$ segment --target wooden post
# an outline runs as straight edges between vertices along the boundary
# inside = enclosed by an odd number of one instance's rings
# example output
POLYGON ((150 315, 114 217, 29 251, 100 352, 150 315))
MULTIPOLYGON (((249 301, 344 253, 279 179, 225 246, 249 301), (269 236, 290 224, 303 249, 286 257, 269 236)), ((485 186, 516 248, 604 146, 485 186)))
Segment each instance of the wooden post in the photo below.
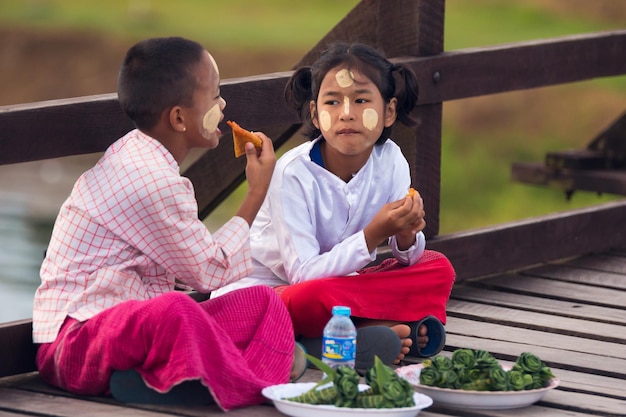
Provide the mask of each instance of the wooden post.
MULTIPOLYGON (((380 0, 378 6, 378 45, 389 57, 437 55, 443 51, 445 0, 380 0)), ((398 123, 394 126, 392 137, 401 147, 410 164, 413 186, 420 191, 424 199, 427 225, 424 231, 427 237, 436 236, 439 232, 442 113, 442 102, 419 105, 414 114, 419 123, 417 127, 408 128, 398 123)), ((436 84, 442 74, 432 73, 427 79, 436 84)))

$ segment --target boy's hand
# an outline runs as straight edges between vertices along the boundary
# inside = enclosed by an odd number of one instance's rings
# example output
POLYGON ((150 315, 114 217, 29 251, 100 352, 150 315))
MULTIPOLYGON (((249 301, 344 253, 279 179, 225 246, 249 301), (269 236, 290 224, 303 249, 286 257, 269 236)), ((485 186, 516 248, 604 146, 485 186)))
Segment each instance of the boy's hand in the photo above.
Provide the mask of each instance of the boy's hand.
POLYGON ((254 132, 254 134, 260 137, 263 141, 261 149, 257 149, 252 143, 247 142, 245 146, 247 162, 246 169, 246 175, 249 186, 249 192, 260 193, 264 198, 268 188, 276 162, 276 158, 272 140, 264 134, 260 132, 254 132))
POLYGON ((251 225, 265 198, 271 179, 276 162, 276 157, 271 139, 261 132, 254 132, 254 134, 261 138, 263 143, 261 149, 256 149, 252 143, 246 143, 245 148, 247 161, 245 171, 248 182, 248 192, 236 215, 242 217, 251 225))

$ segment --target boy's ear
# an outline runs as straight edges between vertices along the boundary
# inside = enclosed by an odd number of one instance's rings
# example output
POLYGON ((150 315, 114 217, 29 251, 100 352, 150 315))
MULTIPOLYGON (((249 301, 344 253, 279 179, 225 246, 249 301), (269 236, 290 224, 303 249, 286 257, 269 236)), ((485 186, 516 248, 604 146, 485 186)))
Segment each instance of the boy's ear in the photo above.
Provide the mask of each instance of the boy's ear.
POLYGON ((397 116, 397 98, 393 97, 386 105, 385 109, 384 124, 385 127, 389 127, 393 125, 393 124, 396 120, 397 116))
POLYGON ((183 108, 179 106, 174 106, 169 110, 168 115, 168 119, 169 123, 173 129, 177 132, 182 132, 186 131, 185 116, 183 108))
POLYGON ((316 103, 314 100, 310 100, 310 113, 312 122, 314 126, 318 129, 320 129, 316 108, 316 103))

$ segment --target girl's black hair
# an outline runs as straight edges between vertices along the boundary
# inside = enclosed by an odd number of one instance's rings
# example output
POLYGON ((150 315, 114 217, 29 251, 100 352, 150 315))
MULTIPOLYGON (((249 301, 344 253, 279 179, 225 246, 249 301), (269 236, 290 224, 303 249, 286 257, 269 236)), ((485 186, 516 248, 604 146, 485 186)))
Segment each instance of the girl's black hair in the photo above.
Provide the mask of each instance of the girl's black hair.
POLYGON ((150 129, 156 125, 162 112, 177 105, 189 107, 193 105, 193 94, 196 87, 196 80, 194 74, 195 67, 201 60, 205 48, 197 42, 178 37, 146 39, 136 44, 129 49, 125 57, 119 73, 118 82, 118 100, 123 110, 133 121, 138 128, 146 130, 150 129))
MULTIPOLYGON (((313 66, 301 67, 294 72, 287 83, 284 93, 287 103, 297 111, 303 123, 303 132, 310 140, 318 137, 321 133, 312 122, 309 103, 317 100, 321 83, 327 73, 332 69, 340 65, 368 77, 378 88, 385 102, 388 103, 394 96, 397 100, 397 120, 408 126, 413 126, 417 124, 410 114, 417 104, 418 92, 417 80, 415 75, 407 66, 392 63, 381 53, 368 45, 357 43, 350 44, 344 43, 334 43, 327 48, 313 66)), ((381 144, 388 138, 392 127, 385 127, 376 144, 381 144)))

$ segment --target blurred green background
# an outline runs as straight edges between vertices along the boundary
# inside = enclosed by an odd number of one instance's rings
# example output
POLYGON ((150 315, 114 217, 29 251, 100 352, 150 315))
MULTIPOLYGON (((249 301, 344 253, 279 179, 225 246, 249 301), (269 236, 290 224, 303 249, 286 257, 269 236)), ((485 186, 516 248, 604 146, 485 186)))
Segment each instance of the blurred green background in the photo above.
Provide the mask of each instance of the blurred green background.
MULTIPOLYGON (((178 35, 196 39, 205 45, 217 59, 223 79, 288 70, 356 5, 358 0, 230 0, 226 1, 200 0, 119 0, 97 1, 71 0, 0 0, 0 106, 22 103, 114 92, 119 65, 128 47, 144 37, 178 35)), ((440 233, 445 234, 606 202, 619 197, 576 192, 570 201, 559 191, 511 182, 510 165, 518 161, 542 161, 547 151, 582 148, 625 110, 626 76, 612 78, 448 102, 444 104, 440 233)), ((99 154, 0 166, 0 306, 0 322, 31 317, 33 294, 39 283, 39 269, 56 214, 77 176, 95 163, 99 154)), ((622 29, 626 26, 626 0, 447 0, 446 5, 445 50, 451 50, 607 30, 622 29)), ((214 231, 233 214, 242 197, 244 184, 204 222, 214 231)))
MULTIPOLYGON (((114 92, 117 68, 127 47, 138 39, 150 36, 181 35, 201 41, 216 56, 224 78, 287 70, 359 2, 355 0, 320 0, 296 3, 286 0, 172 1, 156 0, 116 0, 87 2, 80 0, 0 0, 0 25, 6 42, 18 43, 3 53, 3 69, 0 104, 6 104, 114 92), (19 45, 28 46, 23 62, 9 63, 10 56, 20 56, 19 45), (31 77, 23 82, 15 82, 17 77, 31 77)), ((561 192, 510 182, 510 164, 516 161, 541 161, 547 151, 582 147, 624 110, 626 77, 614 78, 450 102, 444 105, 441 218, 441 233, 459 231, 608 201, 616 197, 577 192, 569 202, 561 192)), ((622 28, 626 25, 626 2, 615 1, 543 0, 447 0, 446 6, 445 46, 447 50, 622 28)), ((210 228, 216 227, 234 212, 240 192, 206 220, 210 228)))

